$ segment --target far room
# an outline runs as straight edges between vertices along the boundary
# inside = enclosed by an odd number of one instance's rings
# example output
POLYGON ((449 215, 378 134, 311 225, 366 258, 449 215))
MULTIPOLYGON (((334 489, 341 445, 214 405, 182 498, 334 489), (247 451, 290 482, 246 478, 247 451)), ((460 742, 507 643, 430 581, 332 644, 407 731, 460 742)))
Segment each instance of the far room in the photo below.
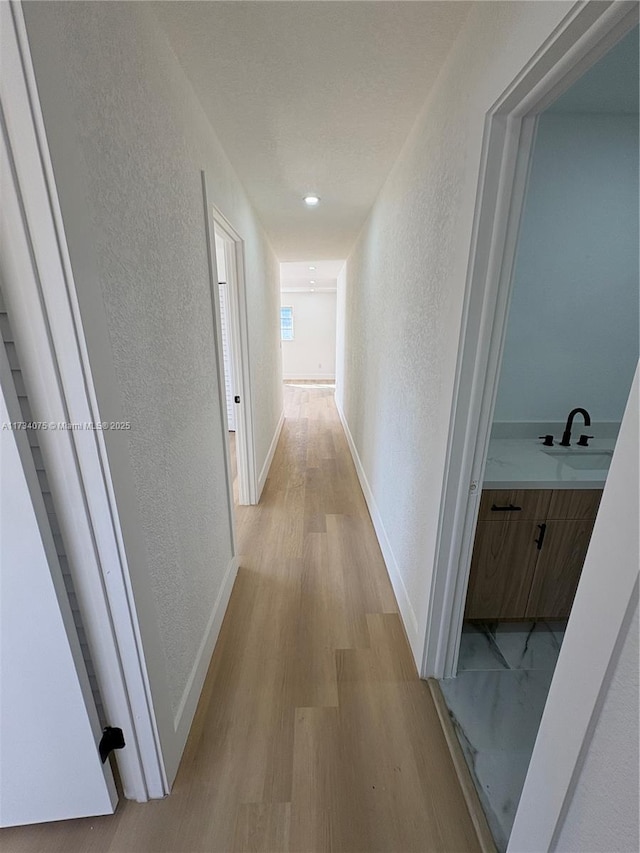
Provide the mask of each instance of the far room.
POLYGON ((309 383, 334 385, 336 372, 336 310, 338 277, 344 265, 344 260, 281 262, 281 294, 280 327, 283 379, 285 383, 309 383))

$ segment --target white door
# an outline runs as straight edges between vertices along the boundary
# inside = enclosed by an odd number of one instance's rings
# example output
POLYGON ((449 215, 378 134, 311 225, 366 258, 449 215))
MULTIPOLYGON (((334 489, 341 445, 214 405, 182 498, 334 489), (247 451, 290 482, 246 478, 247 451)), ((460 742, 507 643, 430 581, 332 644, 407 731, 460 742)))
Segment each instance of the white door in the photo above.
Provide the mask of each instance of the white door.
POLYGON ((4 391, 1 398, 0 457, 0 826, 10 826, 113 813, 118 799, 109 763, 102 764, 99 754, 100 727, 54 545, 25 432, 18 433, 6 427, 10 423, 4 391))

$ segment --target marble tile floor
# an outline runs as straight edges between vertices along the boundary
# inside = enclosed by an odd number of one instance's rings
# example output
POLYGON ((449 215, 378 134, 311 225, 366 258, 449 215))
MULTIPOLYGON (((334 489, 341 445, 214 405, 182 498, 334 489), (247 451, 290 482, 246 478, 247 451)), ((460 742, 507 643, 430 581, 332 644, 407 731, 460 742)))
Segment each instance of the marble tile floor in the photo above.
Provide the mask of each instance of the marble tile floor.
POLYGON ((439 682, 498 849, 504 851, 507 845, 553 673, 563 639, 566 622, 491 623, 464 622, 457 677, 439 682))

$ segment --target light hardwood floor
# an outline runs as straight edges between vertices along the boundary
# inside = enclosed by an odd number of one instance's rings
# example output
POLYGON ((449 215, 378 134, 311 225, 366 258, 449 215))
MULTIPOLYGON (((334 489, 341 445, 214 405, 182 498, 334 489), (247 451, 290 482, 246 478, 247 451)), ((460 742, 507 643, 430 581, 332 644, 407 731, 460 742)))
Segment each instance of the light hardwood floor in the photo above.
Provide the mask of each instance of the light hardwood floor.
POLYGON ((417 676, 395 601, 334 404, 332 389, 286 387, 286 423, 259 507, 237 507, 239 540, 244 555, 172 796, 145 805, 122 801, 115 816, 6 830, 0 833, 0 848, 7 853, 38 851, 65 853, 176 853, 182 851, 279 853, 320 851, 410 853, 478 851, 479 847, 429 689, 417 676))

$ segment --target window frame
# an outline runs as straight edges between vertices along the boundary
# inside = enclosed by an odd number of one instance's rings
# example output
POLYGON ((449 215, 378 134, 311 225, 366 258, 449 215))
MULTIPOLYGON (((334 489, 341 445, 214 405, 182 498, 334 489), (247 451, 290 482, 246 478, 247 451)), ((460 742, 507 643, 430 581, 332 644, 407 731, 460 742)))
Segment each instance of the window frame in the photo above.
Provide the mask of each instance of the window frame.
POLYGON ((295 340, 294 313, 294 309, 292 305, 280 305, 280 338, 281 342, 291 342, 295 340), (290 311, 290 337, 284 337, 285 330, 283 323, 284 318, 283 315, 283 311, 290 311))

